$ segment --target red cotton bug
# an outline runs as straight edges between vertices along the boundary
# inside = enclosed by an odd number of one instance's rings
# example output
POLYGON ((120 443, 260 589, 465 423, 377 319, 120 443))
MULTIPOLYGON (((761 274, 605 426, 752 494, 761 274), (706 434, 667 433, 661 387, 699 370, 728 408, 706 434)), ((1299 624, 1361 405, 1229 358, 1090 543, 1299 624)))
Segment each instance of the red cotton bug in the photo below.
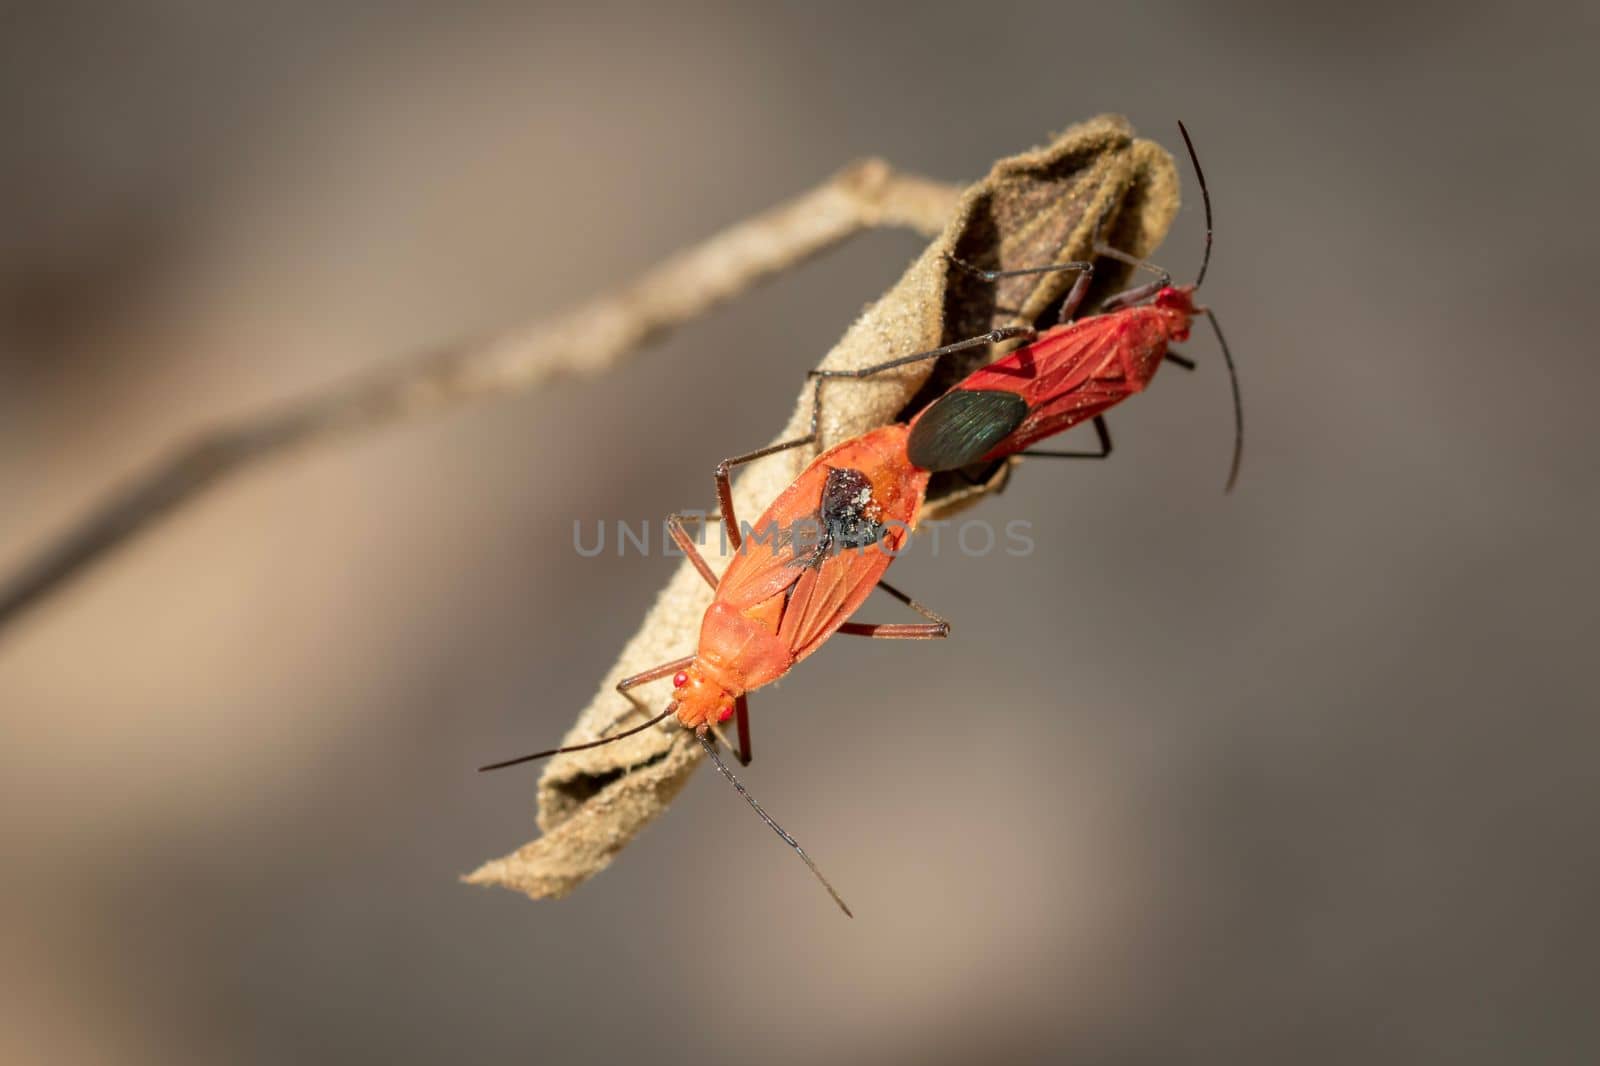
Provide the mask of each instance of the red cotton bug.
POLYGON ((915 525, 929 474, 905 462, 906 425, 883 426, 825 451, 771 504, 752 529, 752 542, 765 532, 766 551, 747 548, 732 506, 730 468, 814 439, 816 414, 813 410, 813 435, 724 461, 715 474, 724 527, 736 554, 720 580, 697 550, 678 513, 667 519, 671 536, 716 593, 703 621, 696 654, 655 667, 619 682, 619 692, 673 674, 674 697, 661 713, 643 724, 596 741, 554 749, 482 767, 488 771, 559 753, 596 747, 644 730, 674 714, 684 728, 693 729, 706 753, 763 820, 793 848, 848 916, 852 913, 801 846, 771 818, 724 763, 707 734, 714 725, 737 716, 740 762, 747 764, 750 756, 747 692, 778 679, 837 631, 879 638, 932 639, 948 635, 947 621, 879 580, 915 525), (845 621, 876 587, 880 587, 930 620, 919 624, 866 624, 845 621))
MULTIPOLYGON (((489 771, 561 753, 598 747, 640 732, 673 715, 692 731, 719 770, 767 824, 799 855, 847 916, 851 911, 797 841, 769 816, 722 760, 708 733, 730 717, 736 720, 739 761, 747 766, 751 754, 747 693, 779 678, 836 632, 880 638, 937 639, 949 634, 947 621, 881 580, 916 525, 930 474, 1017 454, 1104 458, 1112 449, 1102 412, 1145 387, 1164 358, 1193 366, 1167 350, 1170 341, 1187 338, 1192 315, 1205 312, 1191 300, 1205 273, 1211 246, 1211 203, 1187 130, 1182 130, 1206 204, 1206 252, 1195 284, 1173 288, 1168 274, 1098 243, 1096 253, 1159 273, 1160 281, 1113 296, 1104 313, 1072 323, 1068 321, 1083 299, 1094 267, 1086 261, 980 274, 989 279, 1059 270, 1081 271, 1061 310, 1062 324, 1040 334, 1029 326, 1001 327, 981 336, 854 371, 816 371, 809 434, 723 461, 714 475, 722 522, 735 556, 720 579, 697 550, 680 514, 668 516, 668 532, 714 591, 694 653, 619 681, 620 692, 672 675, 675 695, 662 712, 643 724, 593 741, 544 751, 481 767, 489 771), (729 474, 735 466, 818 441, 822 384, 832 377, 862 378, 907 364, 1020 337, 1032 342, 969 376, 906 423, 883 427, 835 445, 814 459, 752 526, 752 542, 768 544, 765 553, 748 549, 734 511, 729 474), (929 619, 923 624, 870 624, 847 621, 876 586, 929 619), (1093 419, 1102 443, 1098 453, 1027 453, 1028 444, 1093 419)), ((1234 375, 1235 443, 1229 489, 1237 475, 1242 438, 1239 392, 1234 375)), ((1231 376, 1234 365, 1217 330, 1231 376)))
MULTIPOLYGON (((1074 262, 1034 268, 987 272, 952 258, 953 263, 988 280, 1058 270, 1080 272, 1058 315, 1062 324, 1040 333, 1023 326, 1014 333, 1029 343, 968 376, 917 414, 910 422, 908 461, 925 471, 949 471, 1018 454, 1062 458, 1107 458, 1112 448, 1103 412, 1146 387, 1164 359, 1193 370, 1194 363, 1169 351, 1170 342, 1187 340, 1194 314, 1206 314, 1216 334, 1230 377, 1236 426, 1234 449, 1225 491, 1234 488, 1242 454, 1242 405, 1233 361, 1213 312, 1194 303, 1193 296, 1205 278, 1212 244, 1212 214, 1208 188, 1186 127, 1178 123, 1201 189, 1206 219, 1205 249, 1196 280, 1190 285, 1172 286, 1170 274, 1098 242, 1095 254, 1157 273, 1158 280, 1110 297, 1099 314, 1072 322, 1094 271, 1093 262, 1074 262), (1092 419, 1099 438, 1099 452, 1027 452, 1032 443, 1092 419)), ((813 371, 811 376, 862 378, 943 353, 923 353, 851 371, 813 371)))

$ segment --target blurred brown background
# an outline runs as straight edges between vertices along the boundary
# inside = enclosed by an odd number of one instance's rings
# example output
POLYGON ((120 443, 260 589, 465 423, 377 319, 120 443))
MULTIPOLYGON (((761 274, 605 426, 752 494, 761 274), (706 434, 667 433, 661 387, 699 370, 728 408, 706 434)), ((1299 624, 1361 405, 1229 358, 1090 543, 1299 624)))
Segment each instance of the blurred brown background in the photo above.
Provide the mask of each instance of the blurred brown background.
MULTIPOLYGON (((169 3, 9 5, 0 44, 0 299, 0 567, 11 567, 98 494, 201 425, 324 385, 404 351, 563 308, 866 154, 955 180, 1097 111, 1119 111, 1177 151, 1176 118, 1193 128, 1216 198, 1219 235, 1208 291, 1241 361, 1249 437, 1240 491, 1225 500, 1228 394, 1213 341, 1196 333, 1197 374, 1172 373, 1115 417, 1112 462, 1029 465, 984 516, 1033 522, 1033 558, 908 557, 897 581, 956 622, 947 647, 840 642, 758 702, 752 788, 813 850, 861 915, 848 923, 723 784, 704 774, 611 871, 560 904, 462 887, 454 877, 532 836, 533 773, 477 777, 471 767, 558 738, 671 568, 659 558, 577 559, 572 520, 643 519, 705 501, 715 459, 768 439, 812 362, 921 247, 906 233, 867 235, 670 339, 616 377, 558 386, 282 460, 245 475, 116 556, 0 638, 0 1056, 8 1063, 587 1061, 712 1062, 1574 1062, 1595 1060, 1596 749, 1594 328, 1594 8, 1506 5, 1440 16, 1403 5, 915 5, 877 13, 744 7, 539 9, 169 3)), ((1160 259, 1188 277, 1201 250, 1198 198, 1190 199, 1160 259)))

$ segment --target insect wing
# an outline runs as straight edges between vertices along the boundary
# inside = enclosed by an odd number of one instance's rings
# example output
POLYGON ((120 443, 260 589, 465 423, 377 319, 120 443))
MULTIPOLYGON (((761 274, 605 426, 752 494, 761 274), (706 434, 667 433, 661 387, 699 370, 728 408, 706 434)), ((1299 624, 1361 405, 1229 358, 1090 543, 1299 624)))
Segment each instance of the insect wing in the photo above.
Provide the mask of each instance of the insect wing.
POLYGON ((1032 410, 1078 390, 1109 369, 1119 373, 1115 350, 1116 323, 1111 316, 1099 316, 1082 320, 1047 332, 1032 343, 975 372, 957 387, 978 390, 1004 389, 1018 393, 1032 410))
POLYGON ((1040 440, 1086 422, 1131 394, 1117 347, 1123 328, 1123 317, 1113 314, 1089 318, 1049 332, 1032 344, 971 375, 959 387, 969 389, 1010 388, 1026 402, 1028 410, 1011 431, 981 457, 987 462, 1021 452, 1040 440))
POLYGON ((754 528, 767 539, 761 545, 747 541, 718 586, 717 599, 739 610, 765 609, 773 597, 787 593, 777 634, 798 659, 811 652, 844 623, 869 594, 915 525, 928 475, 905 463, 906 426, 896 425, 874 430, 837 445, 818 457, 767 510, 754 528))
POLYGON ((832 471, 828 488, 844 490, 837 493, 825 490, 821 517, 830 532, 826 549, 810 563, 790 594, 778 635, 799 660, 812 652, 850 617, 871 592, 904 543, 916 520, 928 474, 906 466, 901 455, 901 439, 877 442, 885 448, 863 447, 852 456, 863 462, 860 469, 845 468, 832 471), (839 537, 839 530, 850 530, 855 536, 839 537))
POLYGON ((894 558, 878 544, 867 548, 851 549, 823 557, 817 566, 806 568, 795 585, 784 614, 777 636, 792 650, 797 661, 813 652, 854 613, 871 593, 877 582, 894 558))
POLYGON ((815 524, 829 470, 825 465, 815 462, 768 507, 757 521, 722 577, 716 592, 716 598, 740 609, 763 602, 793 586, 803 576, 803 557, 814 551, 819 531, 815 524))
POLYGON ((962 387, 943 395, 917 418, 908 437, 907 454, 911 462, 922 469, 933 471, 957 469, 976 461, 1010 436, 1029 415, 1028 403, 1020 394, 1009 390, 973 389, 962 387))

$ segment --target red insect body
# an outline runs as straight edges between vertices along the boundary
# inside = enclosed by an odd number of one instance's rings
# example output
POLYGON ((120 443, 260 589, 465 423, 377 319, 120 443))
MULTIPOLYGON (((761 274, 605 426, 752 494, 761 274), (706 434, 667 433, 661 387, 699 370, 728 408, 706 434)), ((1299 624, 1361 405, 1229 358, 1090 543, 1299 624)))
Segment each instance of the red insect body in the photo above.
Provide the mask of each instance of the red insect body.
POLYGON ((1188 339, 1195 308, 1192 285, 1161 288, 1150 303, 1119 309, 1054 327, 1022 347, 970 375, 923 410, 912 421, 908 444, 910 461, 931 470, 949 470, 1017 454, 1037 442, 1092 419, 1147 386, 1167 354, 1170 342, 1188 339))
POLYGON ((832 635, 867 598, 914 527, 929 474, 908 465, 905 456, 906 425, 893 425, 853 438, 822 453, 768 508, 754 525, 755 536, 736 555, 716 587, 715 598, 705 614, 694 660, 674 694, 677 720, 686 728, 700 729, 729 715, 735 698, 778 679, 832 635), (852 515, 880 534, 863 547, 835 544, 829 526, 852 515), (842 471, 861 476, 850 481, 849 516, 823 497, 830 483, 840 485, 842 471))
POLYGON ((1163 289, 1152 303, 1086 318, 1045 331, 1032 343, 975 372, 954 388, 968 390, 1005 390, 1017 393, 1027 404, 1028 412, 1021 424, 980 458, 985 462, 1015 454, 1046 438, 1085 422, 1147 387, 1167 353, 1169 343, 1188 339, 1194 306, 1190 298, 1191 287, 1163 289))

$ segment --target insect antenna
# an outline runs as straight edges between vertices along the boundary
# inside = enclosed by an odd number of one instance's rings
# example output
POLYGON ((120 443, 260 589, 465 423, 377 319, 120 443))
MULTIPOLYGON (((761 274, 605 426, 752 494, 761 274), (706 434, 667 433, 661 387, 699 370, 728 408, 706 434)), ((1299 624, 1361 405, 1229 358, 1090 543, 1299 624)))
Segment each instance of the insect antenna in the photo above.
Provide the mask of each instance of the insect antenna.
POLYGON ((599 740, 556 748, 530 754, 478 767, 479 772, 492 771, 559 754, 599 747, 641 732, 659 723, 677 710, 678 705, 675 701, 668 704, 662 713, 638 726, 599 740))
POLYGON ((1236 482, 1242 457, 1243 432, 1242 423, 1242 401, 1234 362, 1214 312, 1207 308, 1205 312, 1217 337, 1229 373, 1235 417, 1235 438, 1230 470, 1225 489, 1225 493, 1232 491, 1236 482))
POLYGON ((800 857, 847 917, 853 918, 853 914, 842 898, 797 841, 774 820, 761 806, 722 760, 713 743, 705 735, 700 735, 699 740, 717 768, 769 827, 773 829, 800 857))
POLYGON ((1206 235, 1202 263, 1193 287, 1199 288, 1207 271, 1212 245, 1212 208, 1205 177, 1190 135, 1181 119, 1178 124, 1196 174, 1197 182, 1201 189, 1206 221, 1206 235))
MULTIPOLYGON (((1243 430, 1242 423, 1242 401, 1235 365, 1219 324, 1213 312, 1207 308, 1205 312, 1217 337, 1229 373, 1235 416, 1235 440, 1230 470, 1224 492, 1231 492, 1236 482, 1242 457, 1243 430)), ((1205 244, 1202 261, 1194 286, 1197 290, 1202 283, 1208 268, 1213 238, 1213 218, 1211 202, 1205 176, 1188 130, 1181 119, 1178 124, 1201 190, 1205 214, 1206 228, 1205 244)))

